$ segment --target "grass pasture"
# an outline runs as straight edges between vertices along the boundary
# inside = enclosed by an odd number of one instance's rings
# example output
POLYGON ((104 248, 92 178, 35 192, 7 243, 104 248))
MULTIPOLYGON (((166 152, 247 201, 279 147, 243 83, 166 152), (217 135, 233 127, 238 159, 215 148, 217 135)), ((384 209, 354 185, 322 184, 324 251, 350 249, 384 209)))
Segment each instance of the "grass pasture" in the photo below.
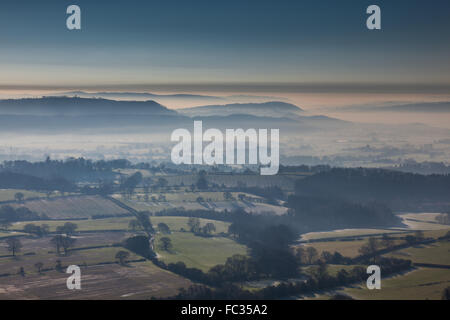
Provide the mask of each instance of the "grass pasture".
POLYGON ((156 245, 156 250, 161 260, 168 264, 169 263, 175 263, 181 261, 185 263, 189 267, 194 267, 207 272, 212 267, 218 264, 223 264, 227 258, 235 254, 246 254, 247 250, 245 246, 241 245, 230 239, 221 237, 217 237, 207 238, 196 236, 194 234, 186 232, 175 232, 169 235, 163 235, 170 238, 174 248, 169 252, 164 251, 159 248, 159 240, 161 236, 160 234, 157 238, 156 245))
MULTIPOLYGON (((74 220, 62 220, 54 221, 48 220, 19 222, 14 224, 10 229, 16 231, 22 231, 26 224, 34 224, 40 226, 46 223, 50 228, 50 232, 54 232, 58 226, 64 225, 64 223, 69 222, 77 224, 77 232, 94 231, 125 231, 129 229, 128 226, 130 221, 136 219, 133 217, 120 217, 116 218, 91 219, 72 221, 74 220)), ((182 229, 189 230, 188 222, 189 218, 188 217, 164 216, 152 216, 150 218, 153 225, 156 228, 159 223, 166 223, 172 231, 179 231, 182 229)), ((230 223, 221 221, 206 219, 200 219, 200 225, 203 226, 207 223, 213 223, 217 229, 213 234, 223 233, 227 233, 230 223)))
POLYGON ((134 217, 120 217, 116 218, 95 219, 75 220, 51 220, 29 221, 13 223, 15 224, 9 229, 19 231, 23 230, 24 226, 28 224, 32 224, 40 226, 46 224, 49 226, 50 232, 55 232, 57 227, 63 225, 67 222, 75 223, 78 227, 76 232, 95 231, 103 231, 108 230, 112 231, 121 230, 127 230, 128 228, 129 221, 135 219, 134 217))
POLYGON ((388 254, 389 257, 401 258, 410 260, 414 263, 422 263, 433 264, 446 265, 450 266, 450 241, 441 241, 426 245, 415 246, 393 252, 388 254))
POLYGON ((419 214, 409 213, 407 214, 400 214, 399 217, 402 218, 402 222, 410 229, 415 230, 450 230, 450 225, 446 225, 440 224, 435 221, 435 217, 439 215, 438 213, 423 213, 419 214))
POLYGON ((8 201, 12 201, 15 200, 15 194, 19 192, 23 194, 25 200, 29 198, 47 197, 45 193, 44 193, 33 191, 17 189, 0 189, 0 202, 8 201))
MULTIPOLYGON (((327 265, 327 270, 328 274, 332 276, 336 276, 340 270, 344 269, 348 272, 350 272, 353 268, 359 266, 364 267, 366 266, 358 265, 340 265, 331 264, 327 265)), ((307 266, 302 269, 303 272, 308 275, 312 276, 317 269, 318 269, 318 265, 310 265, 312 266, 307 266)))
POLYGON ((450 285, 450 269, 425 268, 418 268, 405 274, 383 279, 382 277, 381 290, 368 290, 365 284, 358 285, 352 288, 346 288, 340 292, 350 295, 355 299, 372 300, 423 300, 427 299, 434 300, 440 300, 444 289, 450 285))
POLYGON ((403 232, 398 230, 380 229, 366 229, 362 228, 360 229, 344 229, 322 232, 315 232, 307 233, 302 235, 301 240, 308 240, 327 239, 345 237, 368 237, 376 235, 389 234, 393 234, 403 232))
POLYGON ((302 245, 305 248, 309 247, 313 247, 317 250, 319 255, 324 251, 327 251, 333 253, 338 252, 344 256, 353 258, 359 255, 359 250, 363 245, 367 243, 367 240, 355 240, 351 241, 329 241, 309 243, 302 245))

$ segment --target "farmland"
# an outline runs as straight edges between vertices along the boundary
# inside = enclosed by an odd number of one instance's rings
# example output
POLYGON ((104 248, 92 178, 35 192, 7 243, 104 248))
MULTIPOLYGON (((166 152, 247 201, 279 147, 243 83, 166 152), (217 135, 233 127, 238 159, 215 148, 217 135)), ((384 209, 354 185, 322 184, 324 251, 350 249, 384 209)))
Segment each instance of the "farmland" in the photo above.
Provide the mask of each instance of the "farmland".
MULTIPOLYGON (((432 243, 412 245, 402 249, 389 252, 383 256, 410 260, 414 263, 424 264, 428 267, 418 266, 408 272, 390 277, 382 278, 382 290, 368 290, 365 283, 358 284, 334 291, 317 294, 314 299, 328 299, 336 293, 341 293, 356 299, 390 299, 394 300, 411 299, 440 299, 444 289, 450 286, 450 241, 438 239, 446 235, 450 230, 449 226, 436 223, 434 218, 438 215, 430 212, 421 214, 400 214, 406 227, 389 230, 379 229, 355 229, 339 230, 328 232, 316 232, 303 235, 302 241, 314 240, 301 244, 306 248, 310 246, 316 248, 319 255, 325 251, 332 252, 336 251, 347 257, 355 257, 360 254, 359 249, 371 238, 382 239, 381 234, 387 234, 391 237, 393 245, 404 244, 404 236, 413 235, 418 231, 422 231, 424 237, 436 240, 432 243)), ((347 269, 354 266, 346 266, 328 265, 328 273, 332 276, 340 269, 347 269)), ((307 267, 303 272, 310 273, 315 267, 307 267)))
POLYGON ((351 296, 356 299, 372 299, 405 300, 426 300, 424 299, 440 300, 443 290, 450 285, 450 269, 422 268, 418 268, 405 274, 392 277, 382 280, 382 286, 381 290, 368 290, 364 283, 354 288, 347 288, 341 291, 351 296))
MULTIPOLYGON (((188 286, 190 281, 157 267, 151 262, 121 247, 120 243, 125 239, 134 234, 125 232, 99 232, 81 233, 74 236, 77 245, 66 255, 56 253, 54 245, 50 242, 51 236, 41 237, 22 237, 21 241, 23 246, 21 252, 15 257, 10 256, 4 243, 0 243, 0 274, 9 274, 0 278, 0 299, 13 299, 17 298, 38 299, 87 299, 91 298, 102 299, 148 299, 153 296, 162 297, 175 294, 179 288, 188 286), (82 268, 83 290, 79 293, 67 290, 65 282, 68 275, 54 271, 58 259, 63 266, 78 265, 82 268), (132 261, 137 260, 141 262, 131 262, 124 266, 119 265, 115 256, 118 251, 124 251, 129 253, 127 260, 132 261), (39 273, 36 267, 37 262, 42 263, 43 272, 39 273), (16 275, 20 267, 24 268, 25 276, 16 275)), ((102 227, 101 223, 97 226, 102 227)))
POLYGON ((148 262, 130 263, 127 267, 116 264, 82 267, 81 271, 82 279, 82 290, 67 290, 66 286, 67 274, 54 271, 46 272, 40 275, 34 274, 23 277, 18 275, 0 278, 0 299, 80 299, 84 300, 99 299, 148 299, 152 297, 166 297, 177 293, 178 289, 191 285, 188 280, 161 269, 148 262))
POLYGON ((11 201, 15 200, 15 194, 18 193, 22 193, 24 197, 24 199, 46 197, 46 194, 44 193, 33 191, 17 189, 0 189, 0 202, 11 201))
POLYGON ((431 264, 446 265, 450 266, 450 242, 446 241, 442 241, 434 243, 427 245, 423 245, 411 247, 393 252, 388 255, 389 256, 406 259, 408 259, 415 263, 424 263, 431 264))
MULTIPOLYGON (((200 190, 183 179, 191 176, 156 175, 144 170, 121 171, 125 176, 138 172, 148 179, 163 177, 169 182, 165 187, 154 183, 153 188, 138 186, 131 193, 126 189, 118 189, 109 196, 91 195, 24 193, 25 199, 19 202, 13 198, 17 190, 3 191, 4 198, 12 208, 25 207, 39 215, 4 225, 0 232, 0 299, 36 298, 57 299, 145 299, 175 295, 179 288, 187 288, 191 283, 192 276, 177 269, 169 268, 178 274, 174 274, 145 254, 133 252, 126 244, 126 240, 137 236, 142 237, 150 244, 146 229, 140 223, 141 216, 149 217, 151 223, 156 230, 154 234, 154 251, 157 260, 166 264, 182 262, 189 268, 196 268, 206 273, 214 266, 225 263, 232 255, 242 255, 252 259, 252 244, 227 233, 231 222, 200 218, 197 231, 190 227, 188 210, 218 211, 242 209, 255 215, 263 213, 271 213, 262 218, 283 219, 287 210, 284 200, 270 201, 270 193, 266 198, 247 192, 237 192, 229 178, 246 178, 247 185, 265 185, 264 177, 253 175, 217 175, 218 182, 231 185, 223 188, 215 187, 208 191, 200 190), (83 280, 83 292, 68 291, 65 286, 66 275, 59 266, 77 265, 81 267, 83 280), (76 229, 69 236, 76 242, 66 251, 57 252, 57 248, 52 240, 68 223, 76 225, 76 229), (14 257, 5 239, 9 237, 19 238, 21 246, 14 257), (163 216, 162 210, 176 208, 170 214, 177 214, 178 209, 181 216, 163 216), (120 250, 126 255, 125 262, 115 257, 120 250), (33 232, 29 225, 47 231, 41 234, 33 232), (213 224, 216 230, 201 231, 208 224, 213 224), (158 228, 162 222, 170 228, 168 232, 158 228), (161 244, 168 242, 163 237, 170 239, 170 244, 167 248, 161 244)), ((367 245, 370 239, 375 239, 379 246, 388 238, 391 246, 403 245, 382 254, 386 257, 408 259, 415 263, 436 264, 434 268, 417 265, 412 270, 383 280, 385 294, 368 295, 363 284, 355 283, 350 286, 321 293, 320 298, 328 298, 338 290, 357 299, 400 298, 394 294, 397 287, 400 295, 407 293, 406 284, 412 284, 409 294, 413 298, 436 298, 447 284, 449 269, 437 267, 450 265, 448 241, 438 238, 446 235, 450 228, 435 221, 436 213, 417 214, 401 213, 403 225, 392 228, 376 228, 344 229, 304 233, 290 249, 314 247, 317 251, 307 264, 302 257, 298 275, 288 281, 301 283, 309 277, 315 278, 320 271, 320 260, 325 252, 337 252, 346 258, 339 262, 327 261, 326 273, 333 278, 343 269, 351 273, 354 267, 366 267, 365 263, 349 260, 360 256, 362 247, 367 245), (432 238, 433 242, 416 245, 408 245, 406 236, 415 237, 420 230, 424 238, 432 238), (420 291, 423 286, 428 289, 420 291)), ((253 281, 236 281, 237 286, 255 292, 270 285, 276 285, 282 282, 281 278, 271 277, 253 281)), ((272 180, 270 185, 275 185, 292 190, 293 177, 281 175, 272 180)), ((193 183, 199 178, 195 175, 191 175, 193 183)), ((208 179, 216 176, 210 173, 208 179)), ((265 233, 259 241, 264 241, 265 233)))
MULTIPOLYGON (((81 232, 90 231, 125 231, 129 229, 129 222, 136 219, 133 217, 121 217, 117 218, 91 219, 78 220, 76 221, 70 220, 63 220, 53 221, 49 220, 41 221, 31 221, 15 223, 10 229, 17 231, 21 231, 26 224, 34 224, 40 226, 46 223, 50 228, 50 232, 54 232, 58 226, 62 226, 67 222, 74 222, 78 226, 77 231, 81 232)), ((151 218, 152 223, 156 226, 160 223, 166 223, 172 231, 179 231, 182 229, 188 230, 188 217, 177 217, 155 216, 151 218)), ((227 232, 229 223, 207 219, 200 219, 200 225, 203 226, 207 223, 210 222, 214 223, 216 229, 215 233, 227 232)))
POLYGON ((119 200, 128 206, 138 211, 146 211, 157 212, 168 209, 179 208, 183 208, 187 210, 209 210, 222 211, 226 210, 230 211, 238 209, 243 209, 248 212, 259 214, 267 212, 278 215, 286 214, 287 208, 282 206, 265 203, 266 200, 261 197, 242 192, 230 192, 232 199, 224 199, 224 192, 206 192, 202 191, 198 192, 174 191, 172 192, 149 193, 147 201, 144 194, 139 192, 131 197, 123 197, 123 195, 117 194, 112 197, 119 200), (253 200, 237 200, 240 194, 252 199, 253 200))
POLYGON ((45 215, 52 219, 73 219, 88 218, 97 215, 114 215, 127 214, 129 212, 118 206, 116 204, 109 200, 99 196, 71 196, 52 199, 43 199, 26 201, 20 204, 12 204, 13 207, 18 207, 23 206, 41 215, 45 215))
MULTIPOLYGON (((243 174, 208 174, 208 180, 219 185, 224 185, 228 187, 235 187, 241 184, 248 186, 256 186, 260 187, 277 186, 286 190, 292 190, 295 182, 295 178, 300 178, 297 176, 282 175, 270 176, 265 176, 254 174, 249 175, 243 174)), ((189 186, 196 183, 198 177, 195 175, 185 175, 169 176, 171 175, 165 177, 170 185, 178 185, 182 184, 186 186, 189 186)))
POLYGON ((207 272, 212 267, 218 264, 223 264, 229 256, 230 257, 236 254, 246 254, 247 252, 246 247, 235 242, 227 238, 219 237, 205 238, 193 235, 192 233, 182 232, 175 232, 169 235, 163 235, 170 238, 173 245, 173 249, 169 251, 164 251, 159 248, 159 240, 161 236, 158 237, 157 242, 157 252, 159 255, 161 260, 167 263, 174 263, 180 261, 184 262, 189 267, 194 267, 207 272))
MULTIPOLYGON (((38 207, 35 200, 23 202, 28 207, 39 208, 49 217, 68 217, 70 220, 44 220, 17 222, 10 226, 8 231, 2 231, 0 237, 20 236, 22 247, 14 258, 8 250, 5 242, 0 242, 0 281, 0 299, 43 299, 88 299, 92 298, 109 299, 148 299, 153 296, 162 297, 176 294, 179 288, 190 286, 190 281, 156 266, 150 261, 122 247, 123 240, 137 234, 129 229, 129 223, 136 218, 110 200, 100 197, 84 196, 39 200, 42 204, 38 207), (67 222, 76 223, 75 246, 66 254, 57 254, 55 247, 51 242, 52 235, 36 237, 22 232, 26 224, 38 226, 48 225, 50 234, 67 222), (78 265, 82 268, 83 286, 82 294, 67 290, 65 283, 68 275, 55 271, 58 260, 63 266, 78 265), (91 219, 92 208, 103 206, 102 210, 96 210, 95 213, 112 213, 108 209, 112 207, 121 214, 127 214, 131 216, 91 219), (116 255, 118 251, 128 252, 127 265, 123 266, 119 264, 116 255), (17 274, 21 267, 24 271, 24 277, 17 274), (43 271, 39 271, 36 266, 39 262, 43 271)), ((246 254, 246 247, 238 244, 230 239, 218 236, 227 232, 229 223, 207 219, 199 219, 201 228, 208 223, 213 223, 216 229, 211 234, 211 238, 200 237, 189 232, 188 217, 174 217, 154 216, 150 218, 155 228, 160 223, 166 223, 172 232, 169 236, 173 242, 173 250, 169 252, 156 251, 164 262, 185 262, 188 266, 200 268, 204 271, 217 264, 224 263, 226 259, 234 254, 246 254)), ((156 243, 162 235, 158 234, 156 243)))
POLYGON ((385 234, 392 234, 396 233, 407 232, 405 231, 386 229, 343 229, 341 230, 335 230, 328 232, 315 232, 307 233, 302 235, 301 240, 313 240, 322 239, 354 237, 362 238, 363 237, 367 237, 385 234))

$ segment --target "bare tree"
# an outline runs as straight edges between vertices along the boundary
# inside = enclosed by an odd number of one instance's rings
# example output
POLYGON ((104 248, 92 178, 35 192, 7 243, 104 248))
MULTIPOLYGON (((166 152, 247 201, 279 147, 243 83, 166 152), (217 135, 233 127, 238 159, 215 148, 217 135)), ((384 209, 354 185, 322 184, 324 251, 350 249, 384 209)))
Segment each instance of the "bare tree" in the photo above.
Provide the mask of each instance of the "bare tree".
POLYGON ((56 247, 57 254, 61 253, 60 252, 60 249, 63 248, 65 256, 66 254, 67 256, 68 250, 69 248, 73 247, 77 239, 66 236, 61 235, 57 235, 51 239, 51 243, 53 243, 56 247))
POLYGON ((308 247, 306 250, 308 263, 311 264, 318 258, 318 250, 313 247, 308 247))
POLYGON ((122 265, 126 265, 126 259, 128 259, 130 255, 129 252, 121 250, 122 251, 118 251, 115 257, 117 259, 118 259, 120 264, 122 265))
POLYGON ((8 247, 8 251, 12 252, 12 255, 15 256, 15 254, 21 250, 22 246, 22 245, 21 241, 17 238, 15 237, 11 237, 13 238, 9 238, 5 241, 8 247))
POLYGON ((167 237, 162 237, 160 240, 161 245, 160 245, 162 250, 166 251, 170 251, 170 248, 171 250, 173 246, 172 245, 171 239, 167 237))
POLYGON ((24 194, 22 192, 18 192, 16 193, 15 193, 14 197, 16 201, 20 203, 21 202, 24 200, 24 194))
POLYGON ((132 220, 130 220, 128 227, 130 230, 136 232, 134 231, 142 230, 142 226, 138 220, 134 219, 132 220))
POLYGON ((38 262, 34 264, 34 265, 38 272, 40 274, 43 267, 43 263, 42 262, 38 262))

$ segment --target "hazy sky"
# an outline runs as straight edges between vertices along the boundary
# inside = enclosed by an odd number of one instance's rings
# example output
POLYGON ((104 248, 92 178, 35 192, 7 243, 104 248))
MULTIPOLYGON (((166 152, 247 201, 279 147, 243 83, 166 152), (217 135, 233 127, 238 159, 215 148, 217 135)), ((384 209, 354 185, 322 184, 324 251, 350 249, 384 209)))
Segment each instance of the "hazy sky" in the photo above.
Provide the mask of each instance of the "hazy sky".
POLYGON ((56 89, 61 88, 132 90, 158 90, 207 91, 209 85, 212 91, 248 91, 297 92, 403 92, 448 93, 450 85, 450 0, 419 1, 411 0, 379 1, 323 0, 300 1, 230 0, 223 1, 149 0, 97 1, 72 0, 39 1, 1 0, 0 5, 0 90, 56 89), (382 10, 382 31, 368 31, 365 26, 367 5, 378 4, 382 10), (66 29, 66 7, 71 4, 78 4, 82 11, 82 31, 70 31, 66 29))

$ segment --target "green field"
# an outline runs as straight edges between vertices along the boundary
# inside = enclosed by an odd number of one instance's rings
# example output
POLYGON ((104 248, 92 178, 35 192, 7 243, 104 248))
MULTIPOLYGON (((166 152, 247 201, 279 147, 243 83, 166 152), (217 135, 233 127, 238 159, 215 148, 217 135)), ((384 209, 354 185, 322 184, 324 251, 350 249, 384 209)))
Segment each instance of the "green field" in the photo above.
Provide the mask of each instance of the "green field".
POLYGON ((313 247, 317 250, 319 255, 324 251, 327 251, 332 253, 337 252, 341 254, 346 257, 355 257, 359 255, 359 250, 363 245, 367 243, 367 240, 356 240, 352 241, 333 241, 319 242, 309 243, 304 245, 305 248, 309 247, 313 247))
MULTIPOLYGON (((63 220, 53 221, 49 220, 41 221, 29 221, 16 223, 9 229, 17 231, 22 231, 25 225, 31 223, 39 226, 45 224, 49 225, 51 233, 52 232, 56 231, 57 226, 61 226, 68 222, 74 223, 78 226, 77 231, 83 232, 84 231, 94 231, 117 230, 128 230, 129 221, 136 219, 133 217, 123 217, 119 218, 92 219, 80 220, 63 220)), ((159 223, 166 223, 172 231, 178 231, 182 228, 189 230, 188 222, 189 217, 154 216, 150 218, 153 225, 156 228, 159 223)), ((216 228, 215 234, 224 232, 226 233, 230 224, 231 223, 207 219, 200 219, 201 226, 204 226, 205 224, 210 222, 214 224, 216 228)))
POLYGON ((437 213, 422 213, 418 214, 410 213, 408 214, 400 214, 399 217, 403 219, 403 223, 407 225, 409 229, 418 230, 446 230, 444 229, 450 230, 450 225, 446 225, 438 224, 435 219, 439 214, 437 213))
POLYGON ((3 238, 14 236, 17 236, 24 235, 24 233, 12 231, 10 232, 0 231, 0 239, 3 238))
POLYGON ((15 197, 14 197, 16 193, 20 192, 24 195, 24 199, 42 197, 46 197, 46 194, 44 193, 32 191, 17 189, 0 189, 0 202, 7 201, 15 200, 15 197))
MULTIPOLYGON (((327 265, 327 273, 332 276, 336 276, 339 271, 343 269, 349 272, 354 268, 358 266, 364 267, 366 266, 360 265, 340 265, 331 264, 327 265)), ((310 276, 314 274, 314 271, 318 269, 318 265, 314 265, 310 266, 307 266, 303 268, 302 267, 302 272, 310 276)))
MULTIPOLYGON (((314 247, 318 251, 319 255, 324 251, 327 251, 331 253, 338 252, 344 256, 347 257, 353 258, 360 255, 359 250, 362 246, 368 243, 368 239, 361 240, 347 240, 343 241, 343 240, 329 241, 306 243, 302 246, 306 248, 309 247, 314 247)), ((393 240, 393 244, 398 245, 404 243, 404 240, 393 240)))
POLYGON ((381 290, 368 290, 364 283, 354 288, 345 288, 342 292, 351 296, 356 299, 362 299, 366 300, 371 299, 404 300, 410 299, 413 300, 426 300, 424 299, 440 300, 443 290, 450 286, 450 269, 423 268, 419 268, 404 275, 401 275, 381 280, 381 290))
MULTIPOLYGON (((15 194, 19 192, 23 194, 24 196, 24 200, 35 198, 48 198, 46 197, 52 198, 62 196, 62 194, 61 193, 57 191, 51 192, 48 194, 43 192, 26 190, 20 189, 0 189, 0 202, 6 201, 10 201, 15 200, 15 194)), ((66 196, 71 195, 75 195, 75 193, 65 193, 66 196)))
POLYGON ((122 218, 114 218, 96 219, 74 220, 62 220, 54 221, 56 220, 33 221, 29 221, 14 223, 10 229, 19 231, 23 230, 24 226, 28 224, 32 224, 40 226, 44 224, 48 225, 50 229, 50 232, 55 232, 57 227, 65 224, 63 223, 70 222, 75 224, 78 226, 77 231, 91 231, 114 230, 127 230, 128 228, 129 221, 136 218, 130 217, 126 217, 122 218))
MULTIPOLYGON (((149 201, 147 202, 154 202, 150 199, 153 197, 157 198, 162 195, 166 198, 167 202, 196 202, 199 197, 203 198, 206 201, 227 201, 224 196, 224 192, 196 192, 176 191, 171 192, 155 193, 148 193, 149 201)), ((145 195, 140 189, 136 189, 136 191, 129 200, 144 201, 144 197, 145 195)), ((262 199, 261 197, 254 195, 242 192, 230 192, 234 199, 238 199, 238 194, 243 194, 249 197, 253 198, 262 199)), ((120 194, 116 194, 112 196, 121 201, 122 195, 120 194)))
POLYGON ((370 236, 378 234, 390 234, 402 232, 398 230, 378 229, 367 229, 361 228, 363 229, 343 229, 324 232, 313 232, 307 233, 302 235, 301 240, 326 239, 332 238, 347 237, 357 237, 370 236))
POLYGON ((423 245, 411 247, 393 252, 387 255, 387 256, 406 259, 410 260, 415 263, 422 263, 435 264, 446 265, 450 266, 450 241, 441 242, 434 243, 427 245, 423 245))
POLYGON ((161 260, 167 263, 175 263, 181 261, 185 263, 189 267, 194 267, 207 272, 212 267, 218 264, 223 264, 227 258, 235 254, 246 254, 247 250, 245 246, 241 245, 230 239, 221 237, 206 238, 193 235, 195 234, 184 232, 175 232, 167 236, 172 240, 173 248, 171 252, 162 251, 159 247, 160 234, 157 238, 156 245, 156 250, 161 260))
MULTIPOLYGON (((162 222, 167 224, 171 230, 176 231, 180 231, 181 227, 188 231, 189 229, 188 223, 189 217, 178 217, 160 216, 156 216, 150 218, 155 228, 160 222, 162 222)), ((204 226, 207 223, 212 223, 216 226, 216 230, 213 234, 223 233, 227 233, 230 223, 221 221, 206 219, 200 218, 200 226, 204 226)))
MULTIPOLYGON (((142 258, 121 247, 111 247, 69 251, 69 255, 57 255, 50 246, 44 250, 40 250, 32 251, 34 255, 24 255, 25 251, 21 253, 18 253, 16 258, 10 257, 0 258, 0 273, 16 273, 19 267, 24 267, 26 274, 34 274, 38 272, 34 265, 38 262, 42 262, 45 268, 52 268, 56 265, 56 261, 60 260, 64 266, 75 264, 76 265, 95 265, 101 263, 112 263, 116 262, 115 256, 118 251, 128 251, 130 254, 129 260, 134 260, 142 258)), ((4 255, 7 252, 3 252, 4 255)))

